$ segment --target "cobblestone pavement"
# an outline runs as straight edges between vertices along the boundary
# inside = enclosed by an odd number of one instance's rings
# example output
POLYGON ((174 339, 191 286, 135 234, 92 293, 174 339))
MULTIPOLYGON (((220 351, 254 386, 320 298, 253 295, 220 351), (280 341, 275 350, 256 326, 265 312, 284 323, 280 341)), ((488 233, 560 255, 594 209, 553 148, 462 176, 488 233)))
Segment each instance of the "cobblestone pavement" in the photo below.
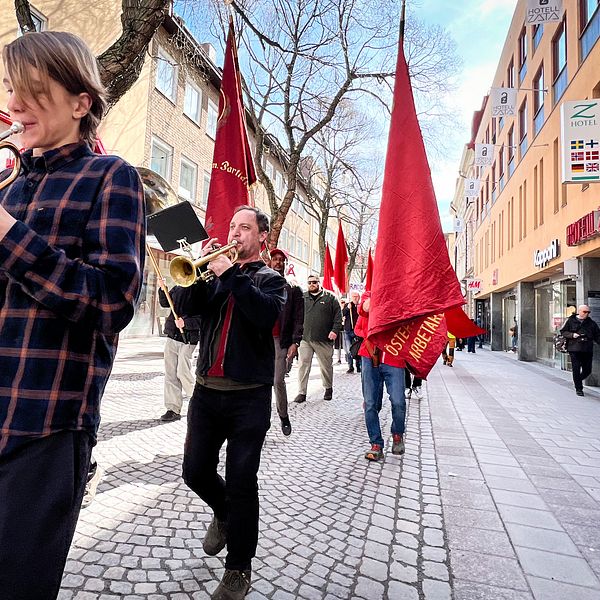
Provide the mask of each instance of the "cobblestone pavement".
MULTIPOLYGON (((403 458, 387 454, 383 463, 368 463, 362 456, 367 447, 359 375, 345 373, 345 365, 335 366, 334 401, 324 402, 316 364, 311 373, 308 402, 291 406, 292 436, 282 436, 276 414, 266 440, 260 474, 261 530, 249 599, 478 600, 600 600, 600 395, 593 392, 580 399, 570 389, 567 376, 546 368, 520 363, 505 355, 485 351, 472 355, 458 353, 454 369, 438 365, 431 374, 421 401, 409 401, 406 452, 403 458)), ((185 422, 162 423, 162 339, 123 340, 103 404, 103 419, 94 456, 106 471, 93 504, 82 511, 59 598, 85 600, 207 599, 223 573, 223 557, 206 557, 200 545, 212 514, 183 483, 180 475, 185 422)), ((387 404, 382 412, 382 428, 389 434, 390 412, 387 404)), ((290 397, 296 394, 295 368, 287 384, 290 397)))

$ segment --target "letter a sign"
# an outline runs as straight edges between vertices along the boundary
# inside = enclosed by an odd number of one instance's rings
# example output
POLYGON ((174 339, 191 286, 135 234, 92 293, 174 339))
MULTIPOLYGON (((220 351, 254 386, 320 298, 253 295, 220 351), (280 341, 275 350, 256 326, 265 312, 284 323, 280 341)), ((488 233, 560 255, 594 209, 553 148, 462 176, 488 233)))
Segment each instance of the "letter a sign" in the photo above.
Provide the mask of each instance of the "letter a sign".
POLYGON ((562 6, 562 0, 528 0, 527 4, 526 17, 525 22, 529 25, 534 25, 553 22, 560 22, 563 13, 562 6))
POLYGON ((492 88, 490 94, 492 116, 494 117, 511 116, 515 114, 515 110, 517 90, 513 88, 492 88))
POLYGON ((494 159, 494 144, 475 143, 475 157, 474 166, 488 166, 492 164, 494 159))
POLYGON ((476 198, 479 196, 481 184, 481 181, 477 179, 467 178, 465 181, 465 190, 464 194, 466 198, 476 198))

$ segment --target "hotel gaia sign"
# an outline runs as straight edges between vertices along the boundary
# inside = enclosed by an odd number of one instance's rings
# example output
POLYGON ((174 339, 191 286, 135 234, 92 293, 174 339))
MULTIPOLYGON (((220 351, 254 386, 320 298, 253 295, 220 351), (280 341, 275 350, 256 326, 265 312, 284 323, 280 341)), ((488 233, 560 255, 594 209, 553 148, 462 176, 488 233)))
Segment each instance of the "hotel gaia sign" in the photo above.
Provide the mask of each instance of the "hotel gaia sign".
POLYGON ((562 183, 580 183, 600 181, 600 101, 596 100, 566 101, 561 106, 561 137, 562 159, 562 183))

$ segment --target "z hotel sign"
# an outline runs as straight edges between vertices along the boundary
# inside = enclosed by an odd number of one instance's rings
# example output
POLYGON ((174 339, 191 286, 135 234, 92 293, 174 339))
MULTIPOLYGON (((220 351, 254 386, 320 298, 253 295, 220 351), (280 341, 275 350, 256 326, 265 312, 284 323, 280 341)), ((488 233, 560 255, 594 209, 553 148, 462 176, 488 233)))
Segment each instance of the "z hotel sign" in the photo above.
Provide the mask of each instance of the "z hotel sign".
POLYGON ((568 226, 566 230, 566 240, 568 246, 574 246, 583 243, 600 234, 600 209, 591 212, 568 226))

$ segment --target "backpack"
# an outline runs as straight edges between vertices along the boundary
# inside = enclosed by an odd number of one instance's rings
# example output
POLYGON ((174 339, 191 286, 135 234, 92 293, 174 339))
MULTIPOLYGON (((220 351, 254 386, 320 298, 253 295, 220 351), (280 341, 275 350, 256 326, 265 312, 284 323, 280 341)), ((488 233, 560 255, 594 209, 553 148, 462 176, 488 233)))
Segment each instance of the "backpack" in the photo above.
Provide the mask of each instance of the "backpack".
POLYGON ((553 337, 553 344, 555 349, 559 352, 564 353, 568 353, 567 344, 568 340, 560 332, 556 332, 553 337))

